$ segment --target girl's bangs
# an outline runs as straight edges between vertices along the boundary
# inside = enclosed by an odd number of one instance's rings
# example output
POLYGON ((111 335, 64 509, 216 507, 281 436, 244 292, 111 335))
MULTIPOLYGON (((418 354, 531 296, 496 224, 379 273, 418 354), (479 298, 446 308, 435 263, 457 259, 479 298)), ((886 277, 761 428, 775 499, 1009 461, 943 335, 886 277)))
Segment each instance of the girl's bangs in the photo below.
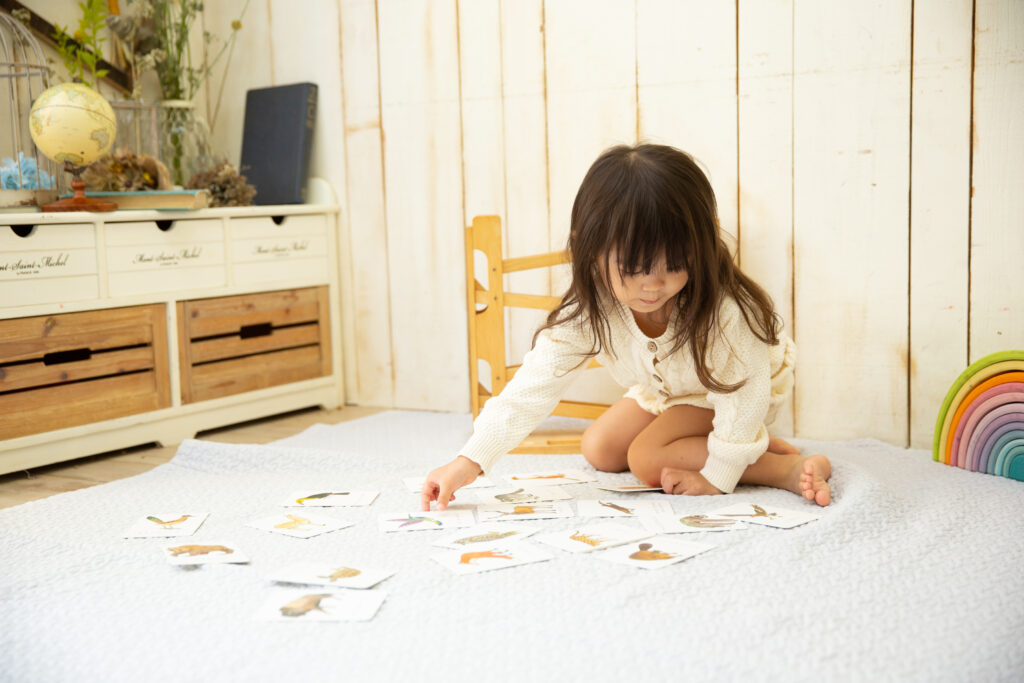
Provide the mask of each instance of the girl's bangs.
POLYGON ((618 258, 620 275, 649 273, 663 256, 666 261, 666 266, 671 272, 690 268, 684 246, 686 231, 682 219, 674 216, 662 206, 661 211, 643 210, 649 207, 632 206, 623 211, 614 211, 608 218, 609 247, 614 248, 618 258))

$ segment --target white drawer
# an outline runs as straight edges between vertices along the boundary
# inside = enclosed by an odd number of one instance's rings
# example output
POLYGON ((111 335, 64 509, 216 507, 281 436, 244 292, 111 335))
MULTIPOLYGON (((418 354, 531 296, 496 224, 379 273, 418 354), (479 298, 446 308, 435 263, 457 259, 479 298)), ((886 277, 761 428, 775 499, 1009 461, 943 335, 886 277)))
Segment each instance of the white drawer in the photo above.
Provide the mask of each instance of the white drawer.
POLYGON ((106 225, 106 250, 109 292, 112 297, 165 291, 171 293, 187 290, 226 286, 226 270, 223 223, 220 219, 174 220, 168 224, 153 222, 110 223, 106 225))
POLYGON ((231 256, 235 283, 239 285, 257 284, 266 282, 302 279, 311 282, 326 282, 328 275, 328 257, 327 218, 321 215, 295 215, 284 217, 279 223, 268 217, 256 217, 236 218, 230 221, 231 245, 231 256))
POLYGON ((57 224, 30 226, 13 226, 0 225, 0 299, 5 307, 97 299, 99 292, 95 227, 91 224, 57 224), (14 230, 28 231, 23 237, 14 230))

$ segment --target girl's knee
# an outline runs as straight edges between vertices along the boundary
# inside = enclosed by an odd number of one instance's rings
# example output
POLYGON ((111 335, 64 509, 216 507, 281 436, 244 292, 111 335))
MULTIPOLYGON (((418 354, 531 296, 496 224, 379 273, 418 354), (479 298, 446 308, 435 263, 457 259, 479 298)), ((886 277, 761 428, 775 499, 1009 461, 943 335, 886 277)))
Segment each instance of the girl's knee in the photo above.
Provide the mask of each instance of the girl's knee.
POLYGON ((661 486, 661 466, 652 455, 650 448, 641 439, 635 439, 627 451, 627 467, 638 479, 651 486, 661 486))
POLYGON ((610 472, 621 472, 626 470, 626 454, 615 448, 614 444, 603 438, 599 431, 588 428, 582 435, 581 444, 581 450, 584 457, 596 470, 610 472))

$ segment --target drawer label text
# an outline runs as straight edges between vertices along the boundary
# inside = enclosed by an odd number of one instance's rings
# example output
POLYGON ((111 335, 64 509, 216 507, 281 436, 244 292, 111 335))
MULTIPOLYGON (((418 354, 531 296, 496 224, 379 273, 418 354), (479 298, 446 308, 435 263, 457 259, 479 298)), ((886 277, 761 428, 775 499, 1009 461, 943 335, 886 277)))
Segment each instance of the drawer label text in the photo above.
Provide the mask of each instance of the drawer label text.
POLYGON ((68 264, 70 253, 62 252, 56 255, 45 255, 30 259, 19 258, 13 261, 0 262, 0 272, 7 273, 12 273, 17 276, 30 275, 35 275, 55 269, 65 268, 68 264))
POLYGON ((255 245, 253 252, 255 255, 280 257, 287 257, 294 253, 303 252, 309 250, 309 240, 296 240, 287 243, 259 244, 255 245))
POLYGON ((154 253, 141 252, 136 254, 132 260, 132 264, 139 264, 163 266, 174 266, 184 262, 200 258, 202 251, 202 246, 192 246, 169 252, 165 251, 154 253))

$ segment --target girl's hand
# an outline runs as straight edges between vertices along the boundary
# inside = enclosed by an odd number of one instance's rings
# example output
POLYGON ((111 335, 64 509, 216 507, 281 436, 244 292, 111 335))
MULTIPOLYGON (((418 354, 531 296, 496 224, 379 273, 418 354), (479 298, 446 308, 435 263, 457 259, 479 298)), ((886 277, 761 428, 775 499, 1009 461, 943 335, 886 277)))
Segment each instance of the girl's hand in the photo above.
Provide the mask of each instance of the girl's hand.
POLYGON ((437 500, 437 510, 445 510, 451 500, 455 500, 454 491, 474 481, 482 472, 480 466, 475 462, 461 455, 449 463, 430 472, 425 479, 421 492, 421 505, 423 511, 429 511, 431 502, 437 500))
POLYGON ((669 494, 696 495, 715 495, 723 493, 698 472, 665 467, 662 471, 661 478, 661 484, 664 491, 669 494))

